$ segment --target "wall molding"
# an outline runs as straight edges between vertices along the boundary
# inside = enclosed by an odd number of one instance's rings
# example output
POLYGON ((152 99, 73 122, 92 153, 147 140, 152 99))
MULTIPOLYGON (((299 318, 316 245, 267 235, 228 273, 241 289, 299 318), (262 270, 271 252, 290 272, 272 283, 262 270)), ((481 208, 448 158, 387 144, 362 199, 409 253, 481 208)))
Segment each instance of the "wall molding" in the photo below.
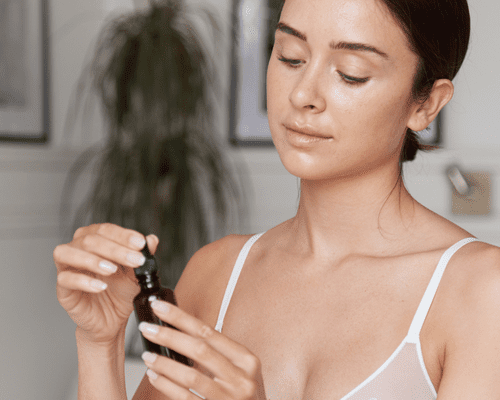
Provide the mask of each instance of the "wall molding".
MULTIPOLYGON (((62 190, 66 174, 76 161, 88 148, 61 148, 5 145, 0 148, 0 177, 1 189, 4 195, 0 194, 0 239, 4 240, 13 239, 47 237, 48 236, 61 238, 63 234, 68 235, 76 204, 68 205, 71 217, 68 221, 61 221, 60 211, 62 190), (49 192, 34 188, 30 190, 31 185, 43 179, 48 182, 50 187, 49 192), (21 186, 20 182, 26 182, 25 186, 21 186)), ((466 171, 472 169, 482 169, 500 177, 500 163, 498 159, 499 149, 480 150, 470 149, 461 151, 443 150, 420 154, 416 161, 405 166, 405 174, 409 180, 411 176, 426 179, 445 179, 445 169, 447 165, 458 164, 466 171)), ((270 180, 282 182, 285 189, 293 186, 294 192, 296 184, 293 178, 284 168, 275 149, 245 149, 231 149, 228 153, 231 162, 240 175, 249 178, 252 187, 262 190, 260 186, 270 180)), ((499 216, 495 214, 483 220, 451 217, 455 222, 479 236, 481 232, 486 236, 497 236, 499 216)), ((85 183, 81 183, 78 194, 74 196, 74 201, 78 204, 84 195, 85 183)), ((83 175, 91 176, 92 171, 90 167, 83 175)), ((256 204, 256 208, 261 210, 262 204, 256 204)), ((253 224, 259 225, 255 215, 253 224)), ((295 197, 289 201, 295 205, 295 197)), ((273 206, 267 202, 267 207, 273 206)))
POLYGON ((76 160, 87 148, 52 148, 43 146, 22 144, 24 145, 3 145, 0 149, 0 172, 18 171, 29 172, 67 172, 76 160))
MULTIPOLYGON (((70 148, 72 149, 42 147, 38 148, 29 145, 15 146, 8 145, 0 147, 0 183, 1 187, 0 200, 0 240, 27 239, 50 237, 63 238, 63 233, 67 235, 70 230, 73 213, 68 221, 61 221, 61 196, 67 173, 81 154, 88 149, 70 148)), ((81 201, 80 190, 74 197, 75 203, 81 201)), ((81 178, 85 179, 91 173, 90 169, 83 173, 81 178)), ((69 210, 75 210, 75 204, 69 204, 69 210)))

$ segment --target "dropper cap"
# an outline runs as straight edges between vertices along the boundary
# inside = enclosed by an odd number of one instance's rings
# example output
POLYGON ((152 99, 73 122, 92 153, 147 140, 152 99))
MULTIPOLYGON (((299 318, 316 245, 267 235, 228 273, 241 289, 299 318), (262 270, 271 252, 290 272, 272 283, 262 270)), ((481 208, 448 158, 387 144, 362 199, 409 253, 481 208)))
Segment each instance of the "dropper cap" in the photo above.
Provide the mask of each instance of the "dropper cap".
POLYGON ((146 259, 145 263, 141 266, 137 268, 134 269, 135 274, 136 276, 140 276, 151 275, 158 272, 158 268, 157 263, 155 257, 150 253, 147 243, 144 248, 141 251, 144 256, 146 259))

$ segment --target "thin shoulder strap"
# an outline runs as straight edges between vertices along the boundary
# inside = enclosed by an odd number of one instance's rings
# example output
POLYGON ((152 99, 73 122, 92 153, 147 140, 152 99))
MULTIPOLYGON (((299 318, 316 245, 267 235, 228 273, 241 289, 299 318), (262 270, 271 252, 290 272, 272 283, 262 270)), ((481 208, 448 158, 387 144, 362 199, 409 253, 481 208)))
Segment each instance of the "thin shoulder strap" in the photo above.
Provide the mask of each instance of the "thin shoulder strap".
POLYGON ((442 277, 449 261, 456 252, 463 246, 478 239, 472 237, 463 239, 453 245, 445 251, 440 260, 418 307, 408 332, 408 342, 417 343, 419 339, 419 335, 440 283, 442 277))
POLYGON ((244 264, 250 250, 253 245, 265 232, 262 232, 251 237, 245 244, 241 250, 235 264, 226 289, 219 314, 215 330, 221 332, 224 319, 228 307, 234 291, 235 287, 244 264))

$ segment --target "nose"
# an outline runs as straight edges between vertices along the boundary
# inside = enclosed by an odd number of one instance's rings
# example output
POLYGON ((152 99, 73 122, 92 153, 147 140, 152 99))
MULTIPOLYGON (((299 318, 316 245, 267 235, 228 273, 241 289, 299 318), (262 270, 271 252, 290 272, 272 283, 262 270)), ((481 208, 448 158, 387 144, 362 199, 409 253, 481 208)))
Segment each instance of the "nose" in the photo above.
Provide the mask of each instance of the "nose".
POLYGON ((289 98, 294 107, 315 113, 320 113, 326 109, 326 100, 323 94, 322 88, 326 82, 322 82, 322 71, 320 70, 320 66, 310 64, 305 68, 303 69, 301 74, 298 76, 292 91, 290 94, 289 98))

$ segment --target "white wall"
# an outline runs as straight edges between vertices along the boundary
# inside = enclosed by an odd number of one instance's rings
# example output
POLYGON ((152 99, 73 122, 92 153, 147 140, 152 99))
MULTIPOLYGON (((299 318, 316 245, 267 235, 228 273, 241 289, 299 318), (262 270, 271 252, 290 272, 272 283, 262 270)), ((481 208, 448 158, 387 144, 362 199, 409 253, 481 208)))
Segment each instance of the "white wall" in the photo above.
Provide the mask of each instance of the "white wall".
MULTIPOLYGON (((88 61, 89 49, 104 19, 110 10, 127 9, 131 4, 129 0, 50 0, 52 130, 50 143, 44 146, 0 145, 0 246, 4 267, 4 276, 0 284, 0 310, 4 328, 0 334, 1 364, 0 371, 0 398, 21 400, 42 399, 64 400, 76 373, 76 351, 74 345, 74 326, 57 302, 55 295, 55 270, 52 260, 52 249, 61 241, 58 226, 59 201, 66 172, 80 152, 103 135, 98 121, 85 125, 85 130, 70 137, 64 127, 66 113, 83 63, 88 61)), ((465 169, 486 169, 493 173, 495 191, 493 201, 496 213, 487 219, 456 220, 485 240, 500 244, 498 210, 500 204, 499 127, 500 81, 496 74, 499 68, 500 26, 496 21, 500 15, 500 4, 495 0, 469 0, 473 16, 473 34, 470 54, 456 82, 456 95, 446 114, 446 149, 439 153, 422 156, 407 169, 406 178, 413 194, 425 204, 448 217, 452 217, 449 205, 450 190, 442 169, 449 163, 459 161, 465 169)), ((297 180, 284 170, 275 151, 271 149, 247 148, 229 151, 237 165, 249 172, 252 213, 247 231, 255 232, 264 230, 292 216, 297 203, 297 180)), ((225 40, 213 44, 218 55, 221 80, 227 97, 229 88, 229 61, 228 57, 231 5, 230 0, 206 0, 220 15, 225 40)), ((221 123, 220 130, 225 136, 228 128, 227 101, 218 110, 221 123)))
POLYGON ((500 2, 493 0, 468 0, 470 5, 471 21, 471 38, 468 56, 455 81, 456 89, 454 99, 447 109, 448 115, 446 121, 448 125, 448 134, 447 147, 452 149, 483 148, 489 148, 493 145, 496 149, 500 148, 500 80, 498 73, 500 66, 500 54, 498 50, 500 43, 500 28, 498 21, 500 14, 500 2))
POLYGON ((74 325, 57 302, 55 290, 56 273, 52 258, 52 251, 61 241, 59 226, 59 202, 67 171, 83 149, 100 139, 102 133, 93 129, 98 123, 89 125, 85 135, 78 133, 72 137, 64 131, 65 117, 75 89, 75 84, 92 43, 105 15, 104 5, 101 0, 49 0, 49 18, 52 128, 50 132, 50 142, 46 145, 0 144, 0 252, 3 262, 3 277, 0 281, 0 314, 4 325, 0 335, 0 398, 21 400, 42 399, 60 400, 65 398, 76 372, 76 349, 74 343, 74 325))

